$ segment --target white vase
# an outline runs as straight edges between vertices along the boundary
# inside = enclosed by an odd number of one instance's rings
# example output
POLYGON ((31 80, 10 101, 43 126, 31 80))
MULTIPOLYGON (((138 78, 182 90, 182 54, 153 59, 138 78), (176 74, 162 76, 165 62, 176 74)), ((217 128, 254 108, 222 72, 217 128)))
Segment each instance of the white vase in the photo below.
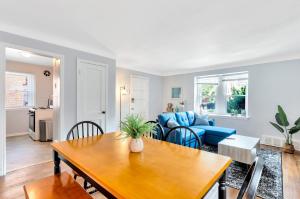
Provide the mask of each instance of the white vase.
POLYGON ((143 141, 141 138, 133 139, 133 137, 130 141, 129 147, 131 152, 139 152, 143 151, 144 146, 143 141))

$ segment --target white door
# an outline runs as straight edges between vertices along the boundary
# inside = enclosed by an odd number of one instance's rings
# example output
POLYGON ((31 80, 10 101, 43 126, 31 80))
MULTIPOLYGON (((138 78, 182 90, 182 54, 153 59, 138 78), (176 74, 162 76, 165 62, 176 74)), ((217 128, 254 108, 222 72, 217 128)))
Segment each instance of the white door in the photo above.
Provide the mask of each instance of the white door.
POLYGON ((105 132, 106 126, 106 71, 106 67, 103 65, 82 60, 78 60, 77 63, 77 118, 78 122, 85 120, 92 121, 100 125, 105 132))
POLYGON ((141 115, 144 119, 144 120, 148 120, 149 118, 148 113, 149 115, 149 82, 148 78, 140 76, 131 76, 130 85, 130 114, 137 114, 141 115))

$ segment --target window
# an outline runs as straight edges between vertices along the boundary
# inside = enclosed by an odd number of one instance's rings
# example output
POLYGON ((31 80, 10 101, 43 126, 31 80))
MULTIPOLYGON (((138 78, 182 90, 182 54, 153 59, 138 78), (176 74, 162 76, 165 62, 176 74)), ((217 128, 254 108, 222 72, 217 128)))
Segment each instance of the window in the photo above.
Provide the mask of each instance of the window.
POLYGON ((6 94, 5 107, 8 108, 15 108, 30 107, 34 106, 34 97, 35 99, 34 88, 35 83, 34 80, 34 76, 30 74, 6 72, 6 94))
POLYGON ((198 79, 196 84, 197 96, 197 104, 199 105, 198 109, 200 109, 206 112, 214 113, 216 109, 216 95, 218 83, 218 78, 214 77, 208 77, 204 78, 200 78, 198 79))
POLYGON ((233 115, 241 115, 245 116, 246 114, 246 91, 248 83, 248 76, 247 78, 244 74, 242 75, 236 75, 226 76, 223 78, 224 86, 226 90, 225 94, 227 106, 226 113, 233 115))
POLYGON ((225 74, 210 76, 202 77, 195 77, 195 111, 204 113, 213 114, 225 115, 240 116, 247 117, 247 103, 248 97, 247 93, 248 81, 248 75, 247 71, 242 73, 230 74, 225 74))

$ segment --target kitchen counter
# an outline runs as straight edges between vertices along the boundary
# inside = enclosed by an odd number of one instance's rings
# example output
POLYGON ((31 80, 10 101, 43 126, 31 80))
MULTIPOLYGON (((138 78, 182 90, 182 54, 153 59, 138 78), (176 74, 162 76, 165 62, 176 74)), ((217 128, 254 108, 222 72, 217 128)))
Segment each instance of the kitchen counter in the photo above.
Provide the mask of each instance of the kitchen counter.
POLYGON ((35 118, 34 117, 35 122, 34 129, 29 129, 29 133, 30 137, 34 140, 40 140, 40 136, 39 121, 42 120, 52 120, 53 118, 53 109, 51 108, 32 108, 28 110, 32 113, 34 112, 35 118))

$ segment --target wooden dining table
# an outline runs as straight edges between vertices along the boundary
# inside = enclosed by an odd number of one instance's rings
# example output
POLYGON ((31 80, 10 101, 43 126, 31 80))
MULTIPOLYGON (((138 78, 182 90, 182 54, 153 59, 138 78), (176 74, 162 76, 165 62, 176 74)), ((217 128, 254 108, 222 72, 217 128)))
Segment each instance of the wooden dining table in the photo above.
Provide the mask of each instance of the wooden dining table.
POLYGON ((198 198, 203 198, 216 183, 219 182, 219 198, 226 198, 226 188, 225 184, 226 170, 232 161, 229 157, 191 148, 149 138, 143 138, 144 144, 144 150, 139 153, 133 153, 128 149, 130 138, 122 139, 120 133, 116 132, 96 136, 68 141, 56 142, 51 144, 54 151, 54 174, 60 173, 60 161, 63 161, 84 178, 108 198, 132 198, 136 199, 140 198, 163 199, 185 198, 190 199, 198 198))

